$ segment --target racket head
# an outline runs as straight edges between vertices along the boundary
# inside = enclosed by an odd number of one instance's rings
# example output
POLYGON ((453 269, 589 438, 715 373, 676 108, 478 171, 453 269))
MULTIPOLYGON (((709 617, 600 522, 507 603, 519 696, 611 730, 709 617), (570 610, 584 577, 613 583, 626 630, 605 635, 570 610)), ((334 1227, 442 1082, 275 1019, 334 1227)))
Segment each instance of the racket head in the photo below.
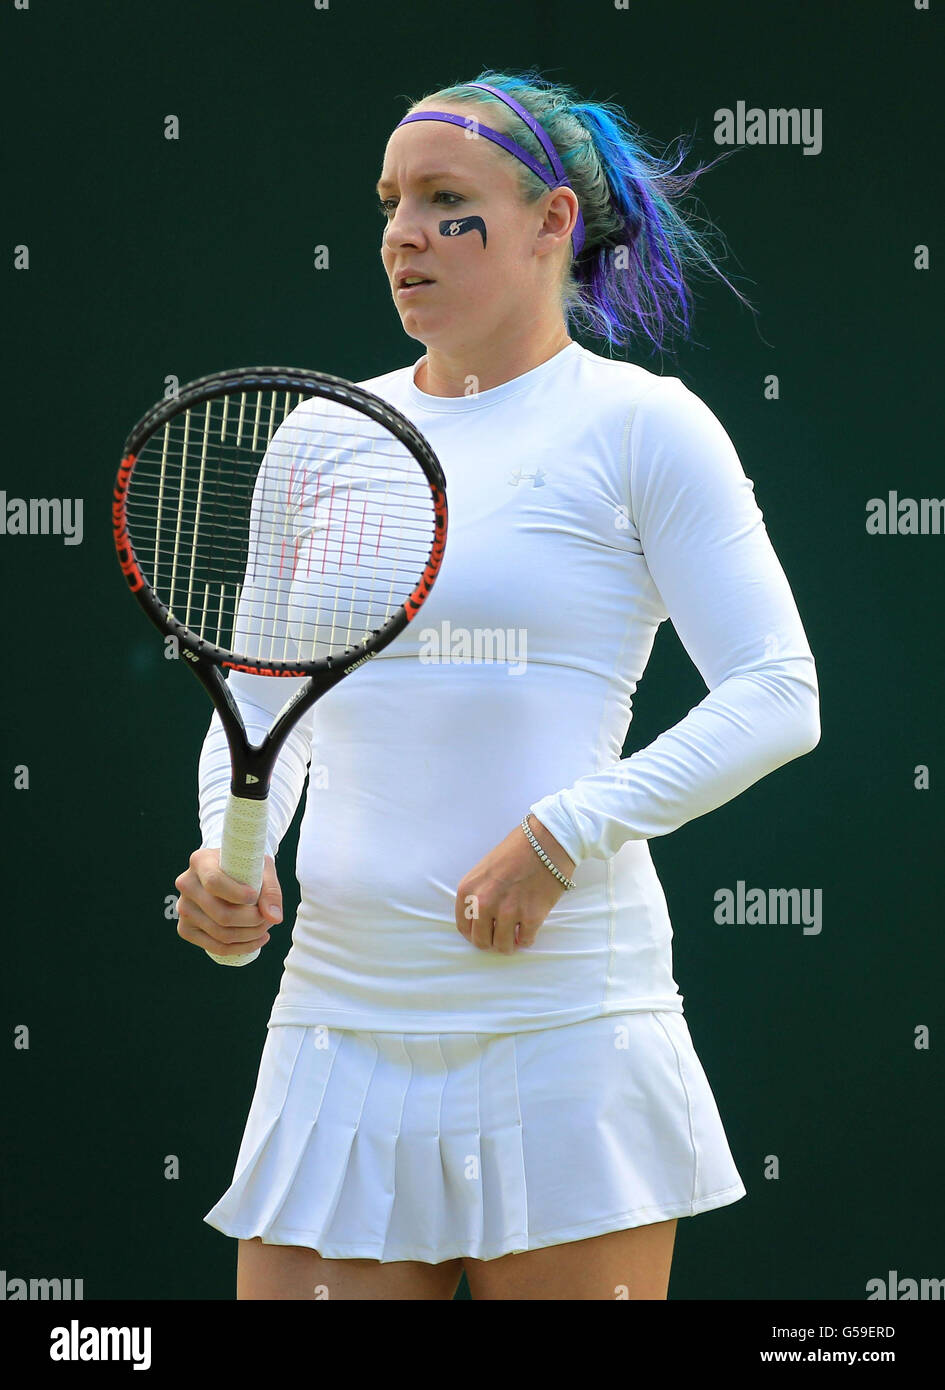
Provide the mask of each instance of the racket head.
POLYGON ((125 441, 112 503, 113 536, 119 563, 132 594, 159 630, 175 637, 191 663, 261 675, 331 677, 331 682, 388 645, 417 613, 430 592, 443 560, 448 519, 444 473, 435 453, 416 427, 391 404, 344 378, 297 368, 253 367, 214 373, 185 384, 174 398, 157 402, 136 424, 125 441))

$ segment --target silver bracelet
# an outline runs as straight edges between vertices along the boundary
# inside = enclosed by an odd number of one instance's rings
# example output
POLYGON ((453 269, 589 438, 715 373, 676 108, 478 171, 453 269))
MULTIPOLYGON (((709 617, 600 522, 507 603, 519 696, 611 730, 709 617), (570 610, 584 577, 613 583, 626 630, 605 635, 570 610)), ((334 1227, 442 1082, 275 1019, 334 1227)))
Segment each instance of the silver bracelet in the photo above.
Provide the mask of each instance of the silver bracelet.
POLYGON ((550 870, 564 885, 568 889, 572 889, 576 886, 573 881, 561 873, 554 865, 542 849, 529 826, 526 814, 521 821, 521 825, 532 845, 542 861, 550 870))

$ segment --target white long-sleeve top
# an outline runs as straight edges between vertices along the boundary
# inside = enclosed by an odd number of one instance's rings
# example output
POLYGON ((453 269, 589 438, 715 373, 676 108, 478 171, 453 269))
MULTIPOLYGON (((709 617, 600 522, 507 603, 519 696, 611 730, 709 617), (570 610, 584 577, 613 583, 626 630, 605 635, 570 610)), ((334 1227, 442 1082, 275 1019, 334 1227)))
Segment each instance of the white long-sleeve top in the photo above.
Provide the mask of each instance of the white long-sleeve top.
MULTIPOLYGON (((292 733, 276 766, 270 798, 269 851, 275 855, 309 777, 296 866, 301 901, 270 1023, 413 1032, 513 1032, 628 1011, 684 1009, 672 967, 672 925, 647 842, 725 803, 775 769, 814 748, 821 736, 815 663, 790 589, 732 441, 711 409, 678 379, 596 355, 574 341, 538 367, 477 396, 434 397, 415 386, 417 363, 360 383, 402 411, 430 441, 446 475, 450 525, 442 569, 422 610, 389 647, 325 695, 292 733), (506 955, 477 949, 456 930, 455 905, 459 882, 530 810, 575 859, 574 889, 562 892, 529 950, 506 955), (630 757, 621 758, 634 696, 660 624, 669 617, 709 692, 682 720, 630 757)), ((219 846, 230 773, 225 737, 215 713, 199 761, 202 845, 219 846)), ((228 677, 251 735, 258 740, 300 681, 233 673, 228 677)))

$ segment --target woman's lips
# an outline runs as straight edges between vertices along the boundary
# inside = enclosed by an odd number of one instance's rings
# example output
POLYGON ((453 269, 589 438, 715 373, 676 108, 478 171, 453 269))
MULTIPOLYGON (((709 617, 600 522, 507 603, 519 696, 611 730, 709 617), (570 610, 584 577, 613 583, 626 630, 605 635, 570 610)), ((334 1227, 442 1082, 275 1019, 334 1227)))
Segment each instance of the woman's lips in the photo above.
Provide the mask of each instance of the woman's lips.
POLYGON ((397 294, 406 297, 430 287, 436 283, 432 281, 424 281, 417 284, 400 286, 397 290, 397 294))

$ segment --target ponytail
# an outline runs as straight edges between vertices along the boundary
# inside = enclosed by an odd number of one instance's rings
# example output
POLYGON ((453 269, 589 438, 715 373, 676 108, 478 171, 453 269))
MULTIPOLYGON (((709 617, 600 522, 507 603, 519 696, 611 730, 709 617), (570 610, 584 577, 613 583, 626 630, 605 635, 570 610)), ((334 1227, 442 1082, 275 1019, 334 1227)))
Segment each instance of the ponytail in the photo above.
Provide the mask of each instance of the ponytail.
MULTIPOLYGON (((552 140, 581 208, 587 237, 578 258, 571 257, 561 289, 562 308, 569 331, 584 329, 620 347, 642 334, 659 350, 668 334, 678 329, 690 337, 692 312, 686 272, 705 262, 749 308, 749 302, 723 275, 708 252, 706 241, 677 206, 701 173, 737 151, 732 150, 686 174, 677 172, 690 149, 680 137, 680 153, 674 162, 651 153, 623 110, 612 103, 584 102, 570 86, 550 83, 533 69, 517 75, 487 70, 475 78, 507 92, 533 115, 552 140)), ((529 127, 502 102, 477 88, 457 84, 423 96, 423 104, 440 99, 489 107, 487 124, 514 139, 545 166, 548 160, 529 127)), ((523 200, 533 203, 548 191, 547 186, 524 162, 515 159, 523 200)))

